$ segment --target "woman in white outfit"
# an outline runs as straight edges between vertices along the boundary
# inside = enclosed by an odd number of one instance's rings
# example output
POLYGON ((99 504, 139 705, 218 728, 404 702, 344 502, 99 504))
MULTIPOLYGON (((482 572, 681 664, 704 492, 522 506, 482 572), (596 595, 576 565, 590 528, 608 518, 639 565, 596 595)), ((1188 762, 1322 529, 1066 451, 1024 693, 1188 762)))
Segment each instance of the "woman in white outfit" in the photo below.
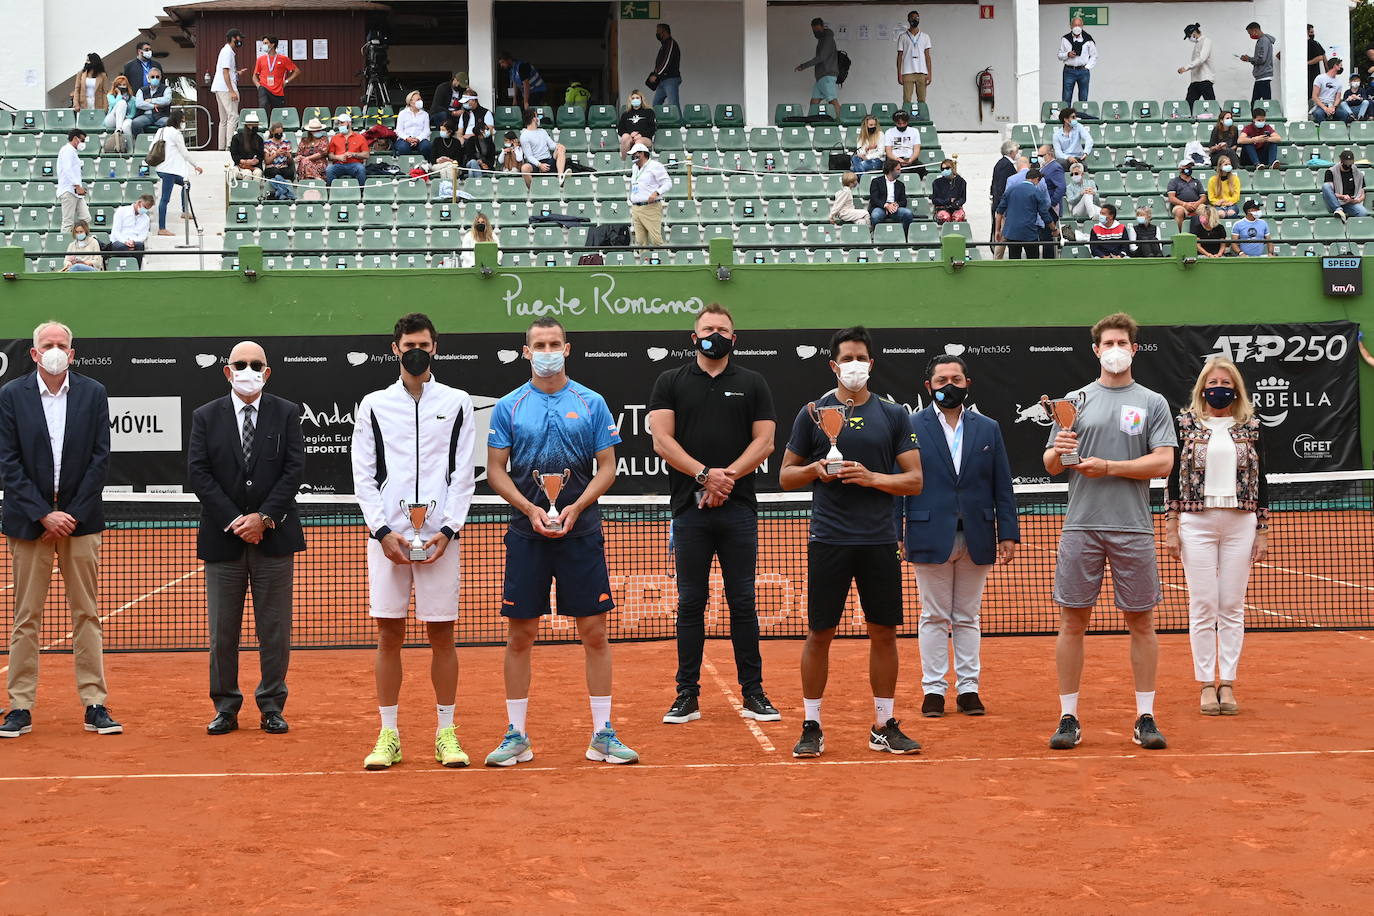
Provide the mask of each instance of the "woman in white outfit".
POLYGON ((1234 688, 1244 635, 1245 598, 1252 566, 1266 557, 1269 513, 1260 439, 1261 428, 1236 365, 1221 357, 1207 361, 1193 388, 1191 404, 1178 415, 1179 456, 1168 482, 1166 541, 1169 554, 1183 561, 1190 599, 1190 635, 1196 677, 1201 686, 1200 711, 1203 715, 1236 715, 1238 711, 1234 688))
MULTIPOLYGON (((161 181, 161 195, 158 210, 159 236, 171 236, 175 234, 166 228, 167 207, 175 186, 184 185, 189 189, 189 175, 193 169, 197 174, 202 172, 201 168, 190 163, 181 128, 184 116, 182 109, 176 109, 169 116, 166 125, 158 130, 154 138, 154 144, 158 140, 164 141, 164 160, 155 167, 161 181)), ((182 218, 190 218, 189 214, 183 212, 182 218)))

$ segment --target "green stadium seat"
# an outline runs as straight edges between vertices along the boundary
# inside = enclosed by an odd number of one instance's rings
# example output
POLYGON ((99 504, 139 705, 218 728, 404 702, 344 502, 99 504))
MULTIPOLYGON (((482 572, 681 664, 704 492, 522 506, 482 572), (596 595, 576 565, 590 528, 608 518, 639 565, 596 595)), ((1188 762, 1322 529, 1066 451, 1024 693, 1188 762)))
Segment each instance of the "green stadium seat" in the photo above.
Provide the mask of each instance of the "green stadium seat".
POLYGON ((625 224, 630 222, 629 211, 629 203, 625 200, 604 200, 597 203, 597 222, 607 224, 625 224))
POLYGON ((778 245, 799 245, 806 244, 803 227, 795 222, 789 222, 773 226, 772 233, 773 242, 778 245))
POLYGON ((526 188, 523 178, 519 176, 501 175, 494 179, 494 199, 499 201, 518 200, 526 200, 529 196, 530 190, 526 188))
POLYGON ((692 128, 696 127, 707 128, 712 127, 712 113, 709 105, 701 104, 689 104, 681 106, 681 119, 683 127, 692 128))
POLYGON ((530 193, 530 199, 532 203, 532 210, 535 209, 534 204, 538 204, 540 208, 545 207, 550 202, 558 202, 560 195, 560 189, 558 176, 552 172, 538 174, 531 176, 532 182, 530 193))
POLYGON ((360 224, 358 208, 355 204, 347 203, 337 203, 331 202, 328 209, 328 223, 329 227, 346 228, 357 228, 360 224))
POLYGON ((813 173, 825 171, 822 154, 812 150, 797 150, 784 153, 785 166, 788 171, 794 173, 813 173))
POLYGON ((1352 217, 1348 219, 1345 228, 1346 235, 1350 240, 1363 241, 1374 239, 1374 217, 1367 216, 1365 217, 1352 217))
POLYGON ((431 224, 448 225, 458 224, 462 222, 462 205, 453 201, 446 200, 442 201, 436 201, 429 211, 429 220, 431 224))
POLYGON ((695 177, 693 184, 693 195, 696 199, 725 198, 726 194, 724 176, 716 174, 706 174, 695 177))
POLYGON ((574 157, 584 156, 589 150, 589 132, 584 128, 560 128, 555 141, 564 146, 566 151, 574 157))
POLYGON ((613 128, 618 124, 619 111, 614 105, 591 105, 587 113, 587 126, 594 128, 613 128))
POLYGON ((1011 127, 1010 139, 1018 145, 1022 150, 1038 147, 1040 143, 1041 131, 1035 125, 1016 124, 1011 127))
POLYGON ((35 232, 46 232, 59 227, 54 225, 54 213, 57 213, 57 221, 60 226, 60 210, 47 206, 36 207, 32 206, 26 206, 18 209, 16 213, 16 225, 19 230, 35 232))
POLYGON ((361 121, 364 112, 360 106, 342 105, 336 107, 333 114, 336 117, 347 113, 354 121, 361 121))
POLYGON ((340 227, 326 230, 324 234, 325 246, 330 252, 352 252, 358 250, 360 243, 360 232, 355 228, 344 228, 340 227))
POLYGON ((30 159, 37 155, 38 149, 38 139, 36 135, 30 134, 10 134, 7 140, 4 153, 6 158, 15 158, 30 159))
POLYGON ((1319 125, 1309 121, 1299 121, 1288 125, 1282 133, 1287 143, 1302 146, 1309 146, 1321 143, 1319 125))
POLYGON ((798 201, 802 224, 812 224, 828 221, 830 201, 822 198, 810 198, 798 201))
POLYGON ((1192 104, 1192 115, 1194 120, 1200 123, 1205 122, 1210 122, 1214 123, 1217 119, 1222 108, 1220 104, 1214 100, 1198 99, 1192 104))
POLYGON ((319 254, 321 249, 325 248, 324 234, 321 230, 315 229, 305 230, 297 229, 293 234, 291 246, 293 251, 304 252, 315 254, 319 254))
POLYGON ((1347 144, 1351 141, 1349 130, 1343 122, 1337 121, 1327 121, 1318 125, 1318 133, 1319 141, 1324 144, 1347 144))
POLYGON ((736 243, 739 247, 755 249, 772 245, 772 241, 766 225, 761 222, 737 223, 736 228, 736 243))
POLYGON ((1164 135, 1163 125, 1159 123, 1139 123, 1135 125, 1134 138, 1135 144, 1144 148, 1166 146, 1167 142, 1164 135))
POLYGON ((671 246, 699 246, 703 244, 702 228, 694 221, 689 222, 669 224, 665 230, 665 243, 671 246))
POLYGON ((329 108, 321 106, 310 106, 301 110, 300 116, 303 124, 309 122, 312 118, 317 118, 325 125, 327 129, 331 127, 331 121, 333 114, 329 108))
POLYGON ((1321 195, 1315 192, 1308 192, 1296 195, 1297 207, 1288 212, 1287 216, 1300 216, 1313 218, 1326 216, 1331 212, 1327 207, 1321 195))
POLYGON ((1326 216, 1312 220, 1313 236, 1317 239, 1327 242, 1347 239, 1347 225, 1339 219, 1333 216, 1326 216))
POLYGON ((17 182, 5 182, 0 184, 0 206, 15 206, 23 203, 27 186, 17 182))
POLYGON ((1284 191, 1284 173, 1274 170, 1256 170, 1250 174, 1250 191, 1257 194, 1276 193, 1284 191))
POLYGON ((360 234, 360 247, 365 251, 380 251, 394 247, 394 232, 389 228, 365 228, 360 234))
POLYGON ((892 125, 892 117, 895 112, 903 109, 903 106, 897 103, 888 102, 884 103, 871 103, 867 112, 877 118, 881 128, 886 129, 892 125))
MULTIPOLYGON (((1295 169, 1283 170, 1283 181, 1285 190, 1297 193, 1319 189, 1324 174, 1324 170, 1295 169)), ((1273 170, 1265 170, 1265 173, 1273 174, 1273 170)))
POLYGON ((733 199, 757 196, 759 187, 757 176, 750 174, 735 174, 726 176, 725 182, 727 198, 733 199))
POLYGON ((580 105, 563 105, 556 110, 554 122, 558 128, 585 128, 587 124, 587 109, 580 105))
POLYGON ((713 198, 711 199, 698 201, 698 218, 700 223, 704 225, 717 224, 730 224, 733 220, 733 212, 728 202, 723 199, 713 198))
MULTIPOLYGON (((395 185, 390 182, 375 181, 362 187, 362 201, 369 204, 382 203, 390 204, 394 201, 396 196, 395 185)), ((342 184, 342 180, 336 183, 335 188, 342 184)))
POLYGON ((863 103, 841 103, 840 110, 840 125, 847 127, 856 127, 862 124, 868 113, 867 108, 863 103))
POLYGON ((1164 100, 1161 106, 1161 118, 1168 123, 1177 120, 1186 121, 1194 120, 1191 105, 1184 99, 1164 100))
POLYGON ((422 224, 418 225, 398 226, 395 232, 395 246, 404 251, 425 251, 429 245, 427 228, 422 224))
POLYGON ((515 129, 519 131, 523 126, 522 110, 517 106, 497 106, 493 113, 494 129, 501 130, 515 129))
POLYGON ((453 252, 461 249, 463 245, 464 230, 458 227, 437 227, 432 229, 430 235, 430 249, 439 252, 453 252))
POLYGON ((747 133, 741 128, 730 127, 717 130, 716 147, 721 153, 738 152, 743 152, 749 149, 747 133))
POLYGON ((285 252, 289 246, 289 237, 287 231, 280 229, 268 229, 259 232, 258 243, 265 251, 285 252))
MULTIPOLYGON (((587 149, 591 152, 611 152, 618 156, 619 144, 619 138, 614 127, 605 128, 595 127, 588 132, 588 144, 587 149)), ((655 136, 655 146, 661 148, 660 141, 661 132, 655 136)))
POLYGON ((1290 218, 1275 221, 1274 238, 1290 243, 1297 242, 1311 241, 1314 236, 1312 224, 1309 220, 1301 218, 1290 218))
POLYGON ((13 208, 7 207, 0 207, 0 236, 8 232, 15 227, 16 214, 13 208))
MULTIPOLYGON (((849 246, 865 244, 869 241, 869 233, 866 228, 855 224, 846 224, 837 228, 837 238, 840 244, 849 246)), ((913 226, 918 225, 913 222, 913 226)))
POLYGON ((702 265, 707 263, 707 256, 705 252, 686 250, 688 251, 677 251, 671 252, 670 261, 674 266, 695 266, 702 265))
MULTIPOLYGON (((907 236, 900 223, 888 222, 882 222, 874 226, 872 238, 875 245, 889 246, 894 245, 907 245, 907 236)), ((916 224, 912 223, 913 229, 916 224)))
POLYGON ((845 136, 843 131, 839 126, 822 124, 814 126, 812 136, 812 145, 814 149, 824 152, 845 151, 845 136))
POLYGON ((1090 129, 1098 143, 1105 147, 1123 147, 1135 145, 1135 129, 1132 124, 1112 122, 1093 125, 1090 129))
POLYGON ((89 133, 88 148, 99 150, 99 143, 95 142, 97 135, 105 132, 104 126, 105 112, 97 109, 83 109, 77 113, 75 126, 89 133))
POLYGON ((735 224, 751 223, 755 222, 760 223, 764 222, 765 213, 763 205, 758 200, 751 198, 740 198, 734 200, 733 205, 734 220, 735 224))
POLYGON ((422 203, 428 201, 431 183, 419 178, 405 178, 393 186, 396 200, 400 202, 413 203, 422 203))
MULTIPOLYGON (((258 215, 257 225, 261 228, 285 230, 291 228, 293 223, 293 206, 288 203, 268 203, 264 202, 258 215)), ((225 224, 228 225, 228 217, 225 224)))
POLYGON ((394 218, 393 205, 389 203, 374 203, 363 203, 360 225, 366 228, 375 228, 382 227, 389 228, 394 225, 394 218))
POLYGON ((1230 111, 1238 124, 1242 124, 1250 120, 1251 113, 1253 106, 1249 99, 1225 99, 1217 107, 1217 111, 1230 111))
POLYGON ((913 212, 914 217, 919 220, 933 219, 933 209, 929 197, 924 195, 916 196, 913 191, 908 191, 908 206, 913 212))
POLYGON ((713 122, 717 128, 738 128, 743 127, 745 122, 742 105, 735 103, 716 104, 714 109, 713 122))
POLYGON ((1157 102, 1146 100, 1139 100, 1132 103, 1130 118, 1137 123, 1158 123, 1170 120, 1167 113, 1157 102))
MULTIPOLYGON (((792 176, 793 195, 798 199, 815 198, 829 199, 832 194, 833 179, 821 175, 809 174, 792 176)), ((912 184, 907 181, 909 193, 914 193, 912 184)))
POLYGON ((1076 111, 1090 119, 1100 119, 1100 106, 1098 102, 1094 101, 1081 101, 1075 102, 1074 107, 1076 111))
POLYGON ((962 237, 967 240, 972 241, 972 231, 970 225, 966 222, 946 222, 940 228, 940 233, 942 236, 957 235, 962 237))
POLYGON ((656 123, 658 127, 669 128, 677 128, 683 125, 682 117, 679 107, 675 105, 664 104, 655 106, 656 123))
POLYGON ((226 229, 223 238, 223 245, 225 250, 236 252, 242 245, 249 244, 253 244, 255 239, 255 232, 252 230, 226 229))
POLYGON ((272 109, 269 123, 280 123, 285 131, 292 132, 300 130, 302 122, 298 110, 292 107, 272 109))
POLYGON ((1273 193, 1275 194, 1262 195, 1258 198, 1265 210, 1267 216, 1278 218, 1290 215, 1299 214, 1301 206, 1300 198, 1286 193, 1273 193))
POLYGON ((573 174, 566 177, 562 192, 562 199, 566 201, 575 200, 594 200, 597 196, 597 185, 593 176, 582 174, 573 174))
POLYGON ((773 123, 776 125, 782 125, 792 119, 804 117, 805 110, 801 105, 792 103, 780 103, 775 106, 775 111, 773 123))
POLYGON ((386 254, 375 253, 371 254, 364 254, 357 259, 357 267, 365 269, 392 269, 394 266, 394 257, 389 253, 386 254))
MULTIPOLYGON (((1103 171, 1094 174, 1094 179, 1097 184, 1100 194, 1105 196, 1118 195, 1124 195, 1126 191, 1125 179, 1120 172, 1103 171)), ((1131 174, 1148 174, 1153 182, 1153 175, 1149 173, 1134 172, 1131 174)))
POLYGON ((297 230, 304 229, 323 229, 327 221, 327 204, 312 202, 302 203, 298 202, 292 206, 293 216, 293 225, 297 230))
POLYGON ((1131 103, 1127 101, 1103 101, 1101 105, 1101 118, 1104 122, 1119 121, 1136 121, 1133 116, 1131 103))
POLYGON ((1248 119, 1253 107, 1260 107, 1266 110, 1268 120, 1277 124, 1286 122, 1281 103, 1277 100, 1259 100, 1252 104, 1247 100, 1229 100, 1225 103, 1227 108, 1234 111, 1239 107, 1239 113, 1242 117, 1237 118, 1238 121, 1248 119))
POLYGON ((799 126, 783 126, 780 131, 781 149, 785 151, 812 150, 811 130, 808 126, 803 125, 799 126))
POLYGON ((800 221, 800 208, 796 201, 789 198, 769 198, 765 204, 765 217, 770 224, 778 225, 783 224, 793 224, 800 221))
POLYGON ((747 135, 748 149, 755 151, 776 151, 782 148, 781 132, 775 127, 764 127, 762 128, 750 128, 747 135))
POLYGON ((1059 114, 1065 106, 1061 100, 1051 100, 1042 102, 1041 113, 1041 123, 1048 125, 1057 125, 1059 122, 1059 114))
POLYGON ((26 253, 37 254, 43 250, 44 233, 30 230, 21 230, 11 233, 9 240, 10 246, 22 248, 26 253))
MULTIPOLYGON (((689 148, 687 137, 682 129, 658 129, 654 138, 654 148, 660 155, 669 152, 683 152, 689 148)), ((713 149, 713 133, 708 129, 693 128, 685 132, 692 136, 693 142, 704 145, 700 148, 713 149)))
POLYGON ((338 178, 328 189, 330 203, 355 203, 362 201, 362 189, 354 179, 346 178, 338 178))
POLYGON ((12 130, 17 133, 34 134, 43 132, 46 125, 46 111, 41 109, 25 109, 14 112, 14 124, 12 130))

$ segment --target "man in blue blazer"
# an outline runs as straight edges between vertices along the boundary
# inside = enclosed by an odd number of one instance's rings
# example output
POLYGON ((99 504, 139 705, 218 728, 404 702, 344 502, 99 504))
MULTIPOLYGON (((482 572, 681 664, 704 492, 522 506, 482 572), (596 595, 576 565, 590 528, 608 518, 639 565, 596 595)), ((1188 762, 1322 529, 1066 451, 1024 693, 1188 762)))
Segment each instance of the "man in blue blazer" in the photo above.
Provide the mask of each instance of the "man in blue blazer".
POLYGON ((922 608, 918 634, 923 672, 923 716, 943 716, 949 664, 949 642, 952 634, 959 711, 972 716, 986 713, 978 694, 980 671, 980 610, 985 583, 993 562, 1010 563, 1020 536, 1008 456, 998 422, 965 408, 970 382, 965 362, 957 355, 936 355, 927 366, 925 385, 932 404, 911 415, 911 427, 919 444, 926 485, 920 495, 904 497, 906 559, 914 564, 922 608))
POLYGON ((104 519, 102 501, 110 454, 110 430, 107 394, 102 384, 68 369, 75 352, 70 328, 52 320, 36 327, 30 352, 37 370, 0 387, 0 481, 5 495, 0 523, 12 556, 14 611, 8 663, 9 712, 0 726, 0 738, 15 738, 30 732, 38 679, 41 624, 55 559, 63 580, 72 619, 71 641, 78 692, 86 711, 84 729, 101 734, 120 734, 123 727, 112 719, 106 707, 107 690, 103 669, 103 631, 98 608, 98 572, 104 519))

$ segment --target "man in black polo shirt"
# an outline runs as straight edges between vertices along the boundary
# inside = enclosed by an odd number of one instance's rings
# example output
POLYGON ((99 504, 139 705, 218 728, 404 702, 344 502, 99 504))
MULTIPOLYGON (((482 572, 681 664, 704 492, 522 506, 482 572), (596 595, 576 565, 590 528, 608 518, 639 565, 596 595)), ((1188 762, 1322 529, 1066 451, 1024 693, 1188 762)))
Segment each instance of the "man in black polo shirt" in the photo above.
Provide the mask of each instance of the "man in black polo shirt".
POLYGON ((777 721, 781 718, 764 693, 755 597, 757 521, 753 473, 774 449, 775 417, 770 389, 761 374, 733 365, 730 355, 736 341, 732 317, 722 305, 707 304, 696 317, 693 339, 697 352, 696 360, 658 376, 649 404, 649 421, 656 453, 670 465, 669 477, 678 598, 677 625, 678 654, 677 697, 662 721, 682 724, 699 718, 699 679, 705 640, 704 612, 708 596, 708 578, 713 556, 719 557, 731 622, 731 634, 745 717, 761 721, 777 721))
POLYGON ((873 691, 875 715, 868 745, 871 750, 901 754, 918 754, 921 745, 903 734, 893 714, 898 671, 897 627, 903 622, 901 554, 897 537, 894 497, 920 494, 923 480, 917 440, 904 407, 871 394, 868 387, 874 352, 871 336, 862 326, 836 331, 830 344, 831 368, 840 384, 815 402, 816 407, 847 406, 847 417, 835 443, 844 457, 838 474, 827 473, 827 455, 832 445, 804 406, 795 419, 780 471, 779 485, 786 491, 812 485, 813 497, 808 548, 808 632, 801 663, 805 715, 802 734, 792 753, 797 758, 818 758, 824 751, 820 709, 828 674, 829 649, 843 614, 852 581, 857 585, 870 641, 870 680, 873 691))

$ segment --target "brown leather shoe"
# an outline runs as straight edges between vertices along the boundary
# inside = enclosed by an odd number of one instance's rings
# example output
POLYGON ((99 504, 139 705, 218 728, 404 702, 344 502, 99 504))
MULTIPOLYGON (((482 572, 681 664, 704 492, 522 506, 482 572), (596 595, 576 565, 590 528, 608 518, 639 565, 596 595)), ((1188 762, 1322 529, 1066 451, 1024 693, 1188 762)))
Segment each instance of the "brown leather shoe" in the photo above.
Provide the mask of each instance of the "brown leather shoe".
POLYGON ((922 715, 929 718, 934 718, 943 717, 945 710, 945 699, 943 695, 933 694, 925 694, 922 705, 921 710, 922 715))
POLYGON ((977 692, 967 692, 958 694, 956 702, 959 712, 971 716, 980 716, 985 715, 986 711, 981 701, 977 692))

